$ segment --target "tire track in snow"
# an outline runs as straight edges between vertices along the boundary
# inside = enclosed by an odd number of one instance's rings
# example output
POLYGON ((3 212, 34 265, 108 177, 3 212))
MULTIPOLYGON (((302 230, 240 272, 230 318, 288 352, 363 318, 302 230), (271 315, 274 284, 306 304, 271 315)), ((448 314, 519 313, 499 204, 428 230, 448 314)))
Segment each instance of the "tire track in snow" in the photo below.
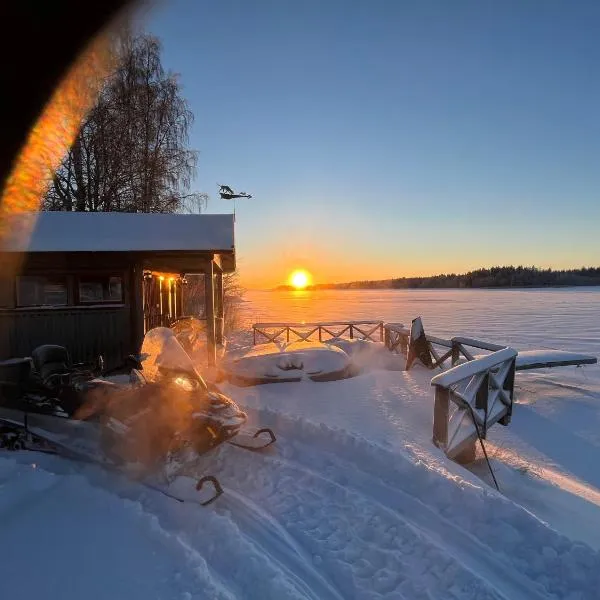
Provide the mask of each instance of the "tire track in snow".
MULTIPOLYGON (((329 457, 332 463, 337 463, 336 473, 345 481, 343 487, 352 489, 369 498, 384 509, 396 514, 414 529, 416 535, 423 535, 443 552, 450 554, 475 576, 493 585, 498 594, 507 600, 516 600, 520 597, 524 600, 542 599, 547 597, 533 582, 514 570, 503 558, 495 554, 479 540, 461 529, 418 499, 398 488, 394 488, 337 458, 329 457), (345 477, 351 471, 351 477, 345 477)), ((312 477, 322 479, 340 485, 337 481, 338 477, 329 478, 314 472, 311 467, 300 461, 277 457, 267 457, 272 460, 307 473, 312 477)), ((302 456, 302 451, 296 455, 302 456)))
POLYGON ((317 600, 343 600, 343 596, 312 566, 312 558, 301 547, 291 535, 283 528, 273 516, 250 500, 228 488, 218 508, 220 513, 223 509, 231 510, 235 517, 236 524, 244 534, 288 574, 306 594, 306 598, 313 598, 317 600))
POLYGON ((327 462, 327 457, 343 457, 351 472, 346 473, 344 484, 353 480, 352 472, 359 470, 424 502, 434 513, 451 520, 454 525, 483 544, 486 552, 494 553, 509 565, 509 570, 522 574, 540 594, 556 598, 571 596, 583 599, 596 599, 600 580, 600 554, 586 546, 559 534, 510 500, 481 484, 474 485, 460 476, 460 469, 447 469, 444 464, 446 459, 434 449, 424 453, 424 459, 410 450, 393 450, 345 430, 331 427, 267 408, 259 408, 256 415, 262 425, 275 428, 278 434, 277 452, 287 458, 294 458, 294 443, 302 448, 301 461, 325 475, 335 475, 337 471, 335 464, 327 462))
MULTIPOLYGON (((59 456, 28 452, 15 454, 17 468, 13 470, 15 474, 30 462, 32 454, 42 467, 35 476, 45 475, 58 485, 80 476, 93 488, 136 507, 135 512, 147 519, 151 529, 165 539, 167 547, 176 546, 183 551, 189 564, 181 566, 183 572, 200 570, 209 573, 210 579, 220 594, 219 598, 253 599, 274 598, 301 600, 320 596, 310 596, 310 587, 276 562, 248 537, 244 535, 232 519, 217 514, 214 510, 215 506, 202 507, 192 502, 181 504, 117 473, 106 470, 92 464, 75 462, 59 456)), ((43 493, 36 496, 38 502, 47 497, 43 493)), ((338 600, 338 596, 323 596, 329 598, 338 600)))
MULTIPOLYGON (((291 536, 318 558, 325 575, 333 582, 342 597, 363 598, 376 598, 391 594, 395 597, 408 599, 424 597, 451 598, 503 598, 486 581, 468 571, 445 550, 441 550, 414 530, 397 514, 356 490, 345 487, 316 473, 281 460, 276 456, 249 455, 243 450, 235 449, 227 458, 219 473, 228 489, 232 487, 272 514, 276 514, 291 536), (276 482, 271 490, 260 483, 268 476, 276 482), (251 473, 251 477, 240 478, 240 472, 251 473)), ((231 518, 237 522, 238 515, 232 511, 231 518)))

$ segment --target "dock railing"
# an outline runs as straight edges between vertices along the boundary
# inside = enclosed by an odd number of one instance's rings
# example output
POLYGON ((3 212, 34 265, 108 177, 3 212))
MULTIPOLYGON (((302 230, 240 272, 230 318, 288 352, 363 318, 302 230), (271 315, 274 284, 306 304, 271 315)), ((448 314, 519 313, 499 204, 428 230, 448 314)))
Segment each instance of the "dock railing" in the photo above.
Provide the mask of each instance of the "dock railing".
POLYGON ((272 343, 298 341, 326 341, 332 339, 359 339, 380 342, 384 341, 383 321, 367 320, 369 321, 336 321, 307 323, 303 322, 257 323, 253 324, 253 341, 255 345, 261 343, 272 343))
POLYGON ((384 342, 389 351, 395 353, 400 353, 406 356, 408 354, 408 350, 410 339, 410 329, 406 328, 402 323, 385 323, 384 328, 384 342))
MULTIPOLYGON (((427 367, 433 369, 438 367, 446 369, 457 365, 464 359, 472 361, 478 358, 471 349, 477 349, 489 352, 496 352, 507 347, 471 338, 459 336, 450 339, 446 339, 428 334, 425 334, 421 320, 416 318, 410 329, 399 323, 384 323, 384 341, 386 346, 391 352, 400 353, 408 358, 412 349, 416 356, 427 367), (424 352, 415 352, 414 347, 419 339, 424 348, 424 352)), ((412 365, 407 364, 407 369, 412 365)))
POLYGON ((476 438, 485 439, 489 428, 497 422, 507 426, 511 420, 514 389, 515 363, 518 352, 511 348, 503 348, 485 356, 454 367, 432 378, 431 384, 435 389, 434 420, 433 427, 433 442, 451 458, 460 460, 461 453, 473 451, 476 438))

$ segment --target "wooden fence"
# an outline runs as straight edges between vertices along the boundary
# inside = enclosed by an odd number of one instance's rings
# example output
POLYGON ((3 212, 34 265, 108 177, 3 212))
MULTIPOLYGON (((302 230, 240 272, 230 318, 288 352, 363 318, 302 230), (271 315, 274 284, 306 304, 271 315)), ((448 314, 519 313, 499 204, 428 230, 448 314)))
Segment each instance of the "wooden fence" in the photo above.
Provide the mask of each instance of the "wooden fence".
POLYGON ((401 353, 408 357, 412 347, 420 336, 414 332, 420 330, 428 357, 419 357, 426 366, 432 369, 439 367, 446 368, 454 367, 462 360, 472 361, 479 357, 472 353, 473 348, 490 352, 495 352, 506 348, 504 346, 466 337, 459 336, 447 339, 425 334, 420 319, 415 319, 410 330, 400 323, 385 323, 384 328, 384 339, 386 347, 392 352, 401 353))
POLYGON ((503 348, 485 356, 454 367, 432 378, 431 383, 435 390, 433 441, 438 447, 442 448, 449 457, 461 461, 461 456, 473 459, 474 443, 478 437, 485 439, 489 428, 497 422, 503 425, 508 425, 512 414, 516 357, 518 352, 511 348, 503 348))
POLYGON ((255 345, 259 343, 274 343, 296 341, 323 341, 342 338, 353 339, 360 339, 378 342, 384 341, 384 326, 382 321, 333 321, 331 322, 305 323, 254 323, 253 328, 253 341, 255 345))
POLYGON ((384 326, 384 343, 390 352, 397 353, 399 352, 406 356, 408 353, 408 349, 410 341, 410 330, 400 323, 386 323, 384 326))

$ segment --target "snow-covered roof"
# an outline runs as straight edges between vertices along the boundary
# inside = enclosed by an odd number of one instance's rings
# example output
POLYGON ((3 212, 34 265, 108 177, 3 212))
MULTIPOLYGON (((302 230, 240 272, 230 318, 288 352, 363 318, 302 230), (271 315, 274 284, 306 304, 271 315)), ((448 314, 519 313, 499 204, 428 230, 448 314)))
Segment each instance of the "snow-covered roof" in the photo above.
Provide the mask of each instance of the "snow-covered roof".
POLYGON ((200 215, 84 212, 42 212, 11 215, 5 223, 7 234, 3 241, 3 250, 9 252, 61 252, 186 251, 212 251, 225 253, 234 251, 234 222, 232 214, 204 214, 200 215))

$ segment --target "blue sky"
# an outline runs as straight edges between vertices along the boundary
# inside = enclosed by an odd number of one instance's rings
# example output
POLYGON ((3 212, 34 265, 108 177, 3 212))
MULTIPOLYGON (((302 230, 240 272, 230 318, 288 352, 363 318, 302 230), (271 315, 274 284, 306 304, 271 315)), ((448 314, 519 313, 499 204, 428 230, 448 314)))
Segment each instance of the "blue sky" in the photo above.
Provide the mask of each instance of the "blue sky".
POLYGON ((560 267, 600 264, 600 2, 511 1, 281 0, 173 0, 153 9, 145 26, 163 40, 165 66, 181 75, 183 90, 195 115, 190 144, 200 151, 198 175, 193 187, 210 194, 209 212, 229 212, 232 205, 217 198, 217 181, 254 194, 253 200, 237 202, 236 238, 241 276, 250 288, 282 283, 293 268, 305 267, 321 282, 460 271, 481 266, 513 263, 560 267))

